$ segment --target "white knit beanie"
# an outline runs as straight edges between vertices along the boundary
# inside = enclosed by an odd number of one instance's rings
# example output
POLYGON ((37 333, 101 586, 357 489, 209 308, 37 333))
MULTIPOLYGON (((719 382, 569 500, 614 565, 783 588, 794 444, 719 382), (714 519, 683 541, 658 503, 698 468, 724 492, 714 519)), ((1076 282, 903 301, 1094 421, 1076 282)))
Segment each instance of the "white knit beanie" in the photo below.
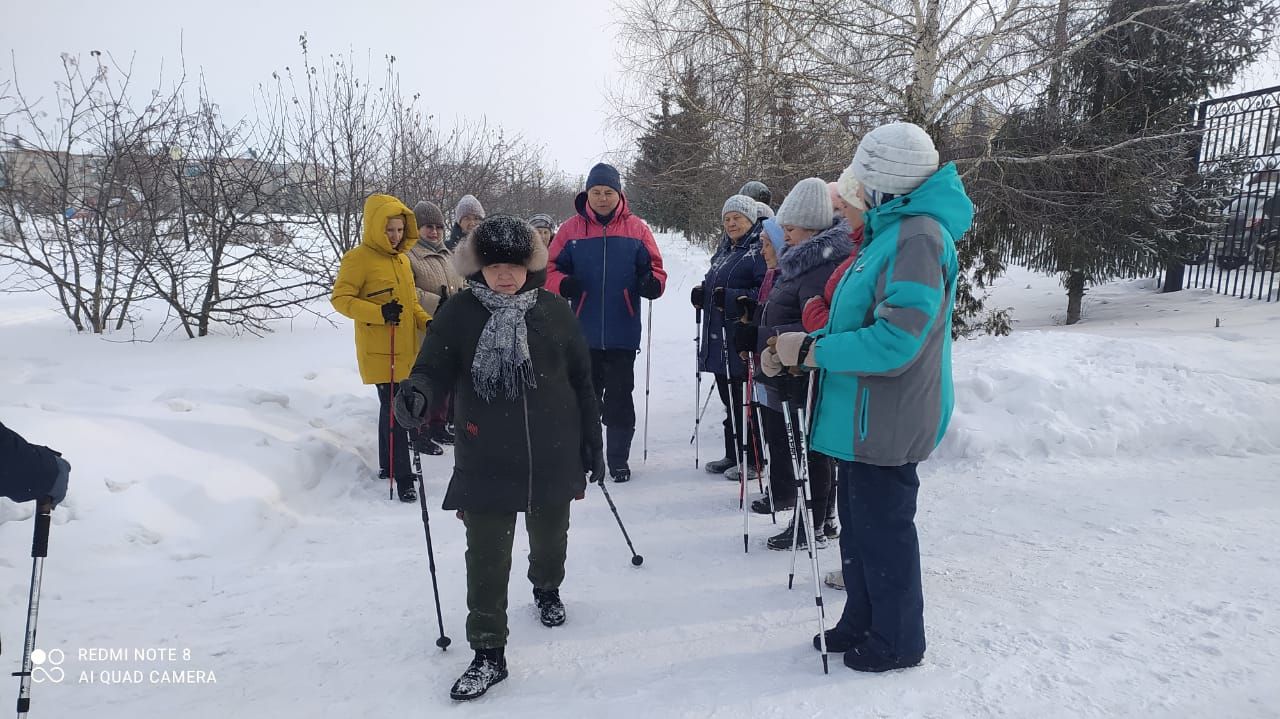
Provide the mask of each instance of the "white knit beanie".
POLYGON ((861 197, 862 183, 855 177, 853 167, 851 166, 843 171, 837 182, 837 188, 841 197, 846 203, 855 208, 864 211, 868 209, 865 202, 861 197))
POLYGON ((919 126, 909 123, 898 122, 881 126, 866 134, 859 144, 850 167, 854 177, 868 189, 894 195, 904 195, 913 191, 937 171, 939 159, 934 143, 927 133, 919 126))
POLYGON ((477 198, 472 195, 467 194, 460 199, 454 210, 454 218, 456 222, 469 215, 475 216, 483 220, 486 216, 485 210, 477 198))
POLYGON ((756 217, 757 219, 772 218, 774 217, 774 212, 770 206, 762 202, 757 201, 756 206, 757 213, 756 217))
POLYGON ((808 229, 826 229, 832 225, 834 210, 826 182, 820 178, 812 177, 799 181, 786 197, 776 214, 776 219, 780 225, 798 227, 808 229))
POLYGON ((738 194, 730 197, 726 200, 722 208, 722 219, 731 212, 735 212, 741 215, 749 221, 754 222, 757 218, 757 214, 756 201, 749 196, 738 194))

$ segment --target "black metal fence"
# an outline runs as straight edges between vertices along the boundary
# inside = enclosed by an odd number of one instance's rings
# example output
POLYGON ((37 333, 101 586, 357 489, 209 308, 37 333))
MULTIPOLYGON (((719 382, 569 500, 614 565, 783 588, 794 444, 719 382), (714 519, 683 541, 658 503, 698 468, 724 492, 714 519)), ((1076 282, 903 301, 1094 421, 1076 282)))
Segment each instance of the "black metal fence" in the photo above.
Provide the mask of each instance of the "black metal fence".
POLYGON ((1217 237, 1209 241, 1200 253, 1187 261, 1183 279, 1184 286, 1212 289, 1219 293, 1268 301, 1280 300, 1280 109, 1280 85, 1262 90, 1206 101, 1199 105, 1197 116, 1198 129, 1203 133, 1197 161, 1201 172, 1229 172, 1238 178, 1232 193, 1222 201, 1223 223, 1217 237))

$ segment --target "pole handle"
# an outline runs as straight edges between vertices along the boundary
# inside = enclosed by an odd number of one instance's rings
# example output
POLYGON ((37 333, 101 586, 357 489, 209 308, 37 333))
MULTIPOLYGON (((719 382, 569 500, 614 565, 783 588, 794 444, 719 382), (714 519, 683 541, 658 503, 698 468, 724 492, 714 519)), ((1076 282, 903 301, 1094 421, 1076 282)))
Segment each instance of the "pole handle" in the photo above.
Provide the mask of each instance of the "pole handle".
POLYGON ((50 528, 51 524, 52 498, 47 497, 39 503, 35 517, 35 524, 31 557, 36 558, 43 558, 47 557, 50 528))

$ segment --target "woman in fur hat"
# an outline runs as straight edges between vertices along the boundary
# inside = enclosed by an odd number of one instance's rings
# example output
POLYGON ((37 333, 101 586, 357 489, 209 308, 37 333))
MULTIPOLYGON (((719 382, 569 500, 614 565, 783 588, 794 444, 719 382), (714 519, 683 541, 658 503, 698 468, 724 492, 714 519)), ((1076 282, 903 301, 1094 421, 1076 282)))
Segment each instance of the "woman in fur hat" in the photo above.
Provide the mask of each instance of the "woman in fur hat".
POLYGON ((507 676, 504 650, 507 640, 507 591, 516 516, 524 511, 530 547, 528 574, 543 624, 553 628, 566 620, 558 589, 564 577, 571 500, 583 498, 587 470, 593 481, 602 481, 606 471, 596 395, 592 387, 590 354, 576 318, 567 303, 541 288, 549 255, 529 224, 515 217, 495 216, 484 220, 455 251, 454 263, 469 285, 439 310, 410 377, 402 385, 395 410, 405 425, 419 426, 428 414, 432 399, 453 391, 457 432, 454 472, 442 506, 460 513, 466 526, 468 607, 467 636, 476 656, 450 693, 455 700, 475 699, 507 676))

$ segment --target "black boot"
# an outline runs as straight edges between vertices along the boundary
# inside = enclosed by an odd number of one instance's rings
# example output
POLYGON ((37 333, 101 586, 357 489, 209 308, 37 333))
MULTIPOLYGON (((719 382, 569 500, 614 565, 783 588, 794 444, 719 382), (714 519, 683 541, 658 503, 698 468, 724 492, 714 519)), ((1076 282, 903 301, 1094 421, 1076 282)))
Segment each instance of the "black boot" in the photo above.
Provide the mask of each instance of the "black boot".
POLYGON ((635 428, 615 427, 606 427, 606 457, 611 476, 617 481, 626 481, 630 479, 629 456, 635 428), (625 472, 625 478, 620 478, 619 473, 625 472))
POLYGON ((721 459, 709 462, 704 465, 704 470, 709 473, 716 474, 723 474, 730 468, 736 466, 736 460, 731 456, 727 456, 721 459))
POLYGON ((421 453, 436 456, 444 455, 444 449, 435 441, 426 434, 421 434, 413 440, 415 450, 421 453))
POLYGON ((453 686, 450 693, 452 700, 464 701, 478 698, 486 693, 489 688, 507 678, 508 674, 503 647, 476 650, 475 657, 470 665, 453 686))
POLYGON ((398 493, 400 501, 406 503, 414 503, 418 501, 418 496, 416 486, 412 484, 400 486, 398 493))
POLYGON ((533 593, 536 603, 540 611, 540 620, 546 627, 555 627, 564 624, 566 617, 565 608, 559 596, 558 589, 542 590, 534 588, 533 593))
MULTIPOLYGON (((826 648, 829 653, 846 653, 859 642, 865 639, 866 633, 855 634, 841 630, 838 626, 824 632, 826 640, 826 648)), ((821 651, 820 638, 816 634, 813 638, 813 645, 815 649, 821 651)))
POLYGON ((435 442, 441 445, 453 445, 455 442, 455 434, 445 425, 439 425, 431 430, 429 434, 430 438, 435 442))
MULTIPOLYGON (((787 551, 792 550, 793 531, 795 520, 794 516, 783 531, 767 540, 767 547, 772 550, 787 551)), ((805 529, 802 525, 796 535, 798 547, 802 549, 807 549, 807 538, 805 529)), ((818 549, 827 548, 827 539, 820 530, 815 537, 815 544, 818 549)))

